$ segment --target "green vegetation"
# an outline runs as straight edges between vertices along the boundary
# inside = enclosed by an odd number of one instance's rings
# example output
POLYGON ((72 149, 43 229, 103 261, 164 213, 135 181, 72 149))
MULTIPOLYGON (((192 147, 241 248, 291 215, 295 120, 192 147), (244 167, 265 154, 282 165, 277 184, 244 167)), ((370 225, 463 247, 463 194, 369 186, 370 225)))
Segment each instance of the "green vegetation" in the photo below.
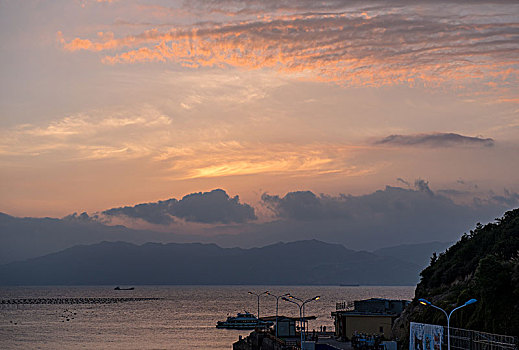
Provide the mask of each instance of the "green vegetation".
MULTIPOLYGON (((425 298, 448 311, 472 298, 476 298, 479 302, 455 312, 451 320, 451 327, 455 327, 478 330, 493 333, 513 335, 519 335, 519 208, 508 212, 494 223, 485 225, 477 224, 476 228, 468 234, 464 234, 460 240, 446 251, 438 256, 434 254, 428 267, 421 272, 421 280, 416 289, 416 299, 425 298)), ((446 324, 445 316, 436 309, 420 306, 415 300, 409 310, 408 319, 412 321, 439 324, 446 324)))

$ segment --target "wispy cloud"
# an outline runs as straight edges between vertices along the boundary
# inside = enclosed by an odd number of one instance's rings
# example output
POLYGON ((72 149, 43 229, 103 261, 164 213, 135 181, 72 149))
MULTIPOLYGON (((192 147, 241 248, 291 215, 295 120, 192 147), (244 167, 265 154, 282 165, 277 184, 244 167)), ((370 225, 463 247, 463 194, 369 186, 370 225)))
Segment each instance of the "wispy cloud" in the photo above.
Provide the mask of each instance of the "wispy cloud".
MULTIPOLYGON (((118 36, 110 32, 98 33, 95 38, 74 38, 67 40, 61 32, 57 35, 64 49, 71 52, 85 50, 106 53, 102 61, 109 64, 148 62, 172 62, 187 67, 240 67, 249 69, 268 68, 290 73, 306 71, 317 79, 332 81, 347 85, 435 85, 448 83, 459 88, 478 81, 480 87, 491 89, 497 81, 501 89, 517 83, 519 67, 516 57, 519 53, 519 22, 516 15, 501 16, 499 21, 489 15, 475 12, 461 17, 451 5, 442 9, 429 3, 418 6, 410 5, 398 11, 391 7, 378 6, 365 11, 344 11, 344 2, 330 1, 317 6, 330 11, 320 12, 309 2, 290 7, 287 2, 249 2, 244 6, 235 1, 217 1, 205 6, 215 11, 219 8, 230 10, 234 8, 237 15, 243 11, 280 10, 280 14, 251 19, 227 21, 222 23, 208 22, 192 26, 177 26, 167 31, 151 28, 138 34, 118 36), (434 6, 424 12, 423 6, 434 6), (303 10, 308 9, 303 13, 289 13, 303 10), (429 14, 437 9, 440 13, 429 14)), ((506 13, 519 12, 519 7, 510 4, 496 8, 506 13)))
POLYGON ((491 138, 471 137, 453 133, 433 133, 429 134, 399 135, 391 135, 375 142, 376 144, 385 145, 410 146, 446 147, 450 147, 463 145, 468 146, 479 146, 490 147, 494 146, 494 140, 491 138))
POLYGON ((368 166, 358 166, 351 161, 356 151, 356 147, 338 144, 321 144, 317 143, 307 144, 284 143, 268 144, 229 142, 222 142, 214 144, 203 143, 187 148, 169 148, 156 157, 169 162, 173 165, 168 170, 173 173, 182 173, 185 179, 210 178, 259 174, 282 174, 295 177, 314 176, 329 174, 336 174, 344 176, 357 176, 366 175, 374 172, 376 167, 368 166))
POLYGON ((121 113, 108 116, 94 113, 73 115, 44 125, 24 124, 0 132, 0 156, 3 161, 41 157, 62 161, 78 161, 102 159, 127 160, 141 158, 152 164, 160 173, 155 175, 179 180, 265 174, 282 174, 286 176, 303 177, 333 174, 344 176, 358 176, 370 174, 377 171, 377 166, 372 164, 359 165, 353 160, 358 154, 370 148, 350 145, 342 143, 328 143, 312 141, 304 142, 273 142, 265 143, 235 139, 236 135, 216 130, 211 126, 188 130, 173 119, 152 109, 134 113, 121 113))
POLYGON ((144 110, 133 114, 117 113, 107 116, 103 114, 77 114, 53 121, 45 125, 25 124, 6 129, 0 131, 0 156, 41 156, 47 154, 59 155, 61 160, 115 158, 140 157, 150 153, 153 146, 159 142, 165 142, 163 129, 172 123, 171 119, 153 110, 144 110))

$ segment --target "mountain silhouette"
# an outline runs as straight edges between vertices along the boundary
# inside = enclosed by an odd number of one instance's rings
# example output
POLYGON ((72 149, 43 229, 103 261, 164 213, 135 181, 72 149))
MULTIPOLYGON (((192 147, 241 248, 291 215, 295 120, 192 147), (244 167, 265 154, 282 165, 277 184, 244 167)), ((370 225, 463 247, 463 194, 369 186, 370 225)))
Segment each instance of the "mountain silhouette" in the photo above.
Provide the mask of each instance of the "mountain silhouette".
POLYGON ((353 284, 372 285, 411 285, 417 283, 419 266, 390 257, 379 256, 365 251, 355 251, 338 244, 330 244, 315 240, 307 240, 288 243, 278 243, 260 248, 243 249, 239 248, 222 248, 214 244, 190 243, 186 244, 168 243, 170 244, 148 243, 141 245, 123 242, 106 242, 90 245, 80 245, 55 253, 19 262, 14 262, 0 266, 0 285, 98 285, 177 284, 207 285, 222 284, 321 285, 353 284))

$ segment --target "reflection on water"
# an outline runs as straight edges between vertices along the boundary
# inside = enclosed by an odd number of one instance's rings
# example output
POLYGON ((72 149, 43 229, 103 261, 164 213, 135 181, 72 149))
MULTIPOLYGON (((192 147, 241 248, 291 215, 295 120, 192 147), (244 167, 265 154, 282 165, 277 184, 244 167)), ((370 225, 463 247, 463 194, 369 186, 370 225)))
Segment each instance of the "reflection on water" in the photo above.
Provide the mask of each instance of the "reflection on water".
MULTIPOLYGON (((318 329, 321 325, 333 330, 331 314, 335 309, 335 303, 339 301, 350 301, 374 297, 401 299, 412 299, 415 287, 388 287, 292 286, 138 286, 132 291, 115 291, 110 286, 79 286, 75 287, 0 287, 0 299, 20 298, 125 297, 152 297, 163 298, 159 300, 111 304, 38 305, 2 306, 0 310, 0 348, 5 349, 192 349, 230 349, 240 335, 246 335, 251 331, 215 329, 216 322, 236 313, 246 310, 255 314, 257 310, 257 298, 246 292, 261 292, 268 290, 277 295, 290 293, 304 300, 320 294, 321 299, 305 306, 306 314, 318 316, 315 321, 310 322, 309 329, 318 329)), ((263 295, 260 299, 261 316, 275 315, 276 298, 263 295)), ((298 306, 279 300, 279 315, 299 317, 298 306)))

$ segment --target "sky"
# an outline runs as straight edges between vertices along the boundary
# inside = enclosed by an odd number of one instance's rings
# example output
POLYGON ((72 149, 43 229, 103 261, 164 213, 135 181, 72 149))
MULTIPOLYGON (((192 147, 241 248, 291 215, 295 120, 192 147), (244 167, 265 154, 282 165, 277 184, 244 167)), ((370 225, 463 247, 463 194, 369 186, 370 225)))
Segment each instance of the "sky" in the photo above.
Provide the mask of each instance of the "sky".
POLYGON ((227 232, 245 230, 225 225, 248 223, 248 229, 280 219, 304 223, 308 218, 333 220, 335 233, 355 215, 359 229, 367 213, 384 212, 380 218, 390 218, 394 208, 371 209, 360 215, 354 203, 396 203, 386 198, 395 196, 405 203, 407 195, 433 200, 424 206, 438 209, 435 214, 457 213, 464 218, 460 230, 479 215, 489 218, 519 204, 519 9, 518 1, 375 1, 193 0, 189 1, 131 0, 0 0, 0 212, 22 217, 62 217, 78 212, 113 220, 114 213, 146 219, 145 224, 168 225, 179 221, 203 225, 183 228, 186 233, 215 228, 227 232), (196 216, 200 207, 192 212, 185 198, 211 198, 204 210, 213 210, 222 202, 221 219, 196 216), (155 220, 127 209, 141 203, 157 203, 174 198, 167 210, 160 203, 152 207, 155 220))

